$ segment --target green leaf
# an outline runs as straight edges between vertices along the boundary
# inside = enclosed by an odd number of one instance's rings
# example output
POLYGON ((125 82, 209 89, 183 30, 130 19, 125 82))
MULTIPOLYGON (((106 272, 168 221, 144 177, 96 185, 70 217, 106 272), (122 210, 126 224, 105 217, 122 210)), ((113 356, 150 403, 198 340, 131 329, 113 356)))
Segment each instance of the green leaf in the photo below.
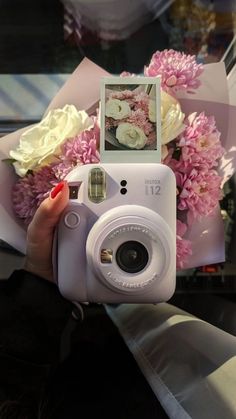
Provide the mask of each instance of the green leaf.
POLYGON ((181 150, 180 147, 177 147, 174 152, 172 156, 173 159, 178 160, 179 160, 181 154, 181 150))
POLYGON ((17 161, 18 160, 16 160, 12 158, 5 158, 7 159, 2 159, 2 161, 9 165, 12 165, 13 163, 17 161))

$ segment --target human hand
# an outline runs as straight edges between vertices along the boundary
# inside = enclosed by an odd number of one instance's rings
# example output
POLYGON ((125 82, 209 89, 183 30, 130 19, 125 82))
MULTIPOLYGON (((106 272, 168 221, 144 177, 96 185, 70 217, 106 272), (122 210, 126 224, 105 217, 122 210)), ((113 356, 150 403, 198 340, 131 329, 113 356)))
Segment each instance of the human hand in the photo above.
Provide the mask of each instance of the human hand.
POLYGON ((54 231, 56 226, 59 221, 60 217, 68 202, 69 198, 69 188, 67 182, 63 181, 58 184, 51 192, 49 197, 45 199, 37 210, 31 223, 29 224, 27 232, 27 240, 26 259, 24 269, 43 278, 53 282, 52 255, 52 251, 54 231))

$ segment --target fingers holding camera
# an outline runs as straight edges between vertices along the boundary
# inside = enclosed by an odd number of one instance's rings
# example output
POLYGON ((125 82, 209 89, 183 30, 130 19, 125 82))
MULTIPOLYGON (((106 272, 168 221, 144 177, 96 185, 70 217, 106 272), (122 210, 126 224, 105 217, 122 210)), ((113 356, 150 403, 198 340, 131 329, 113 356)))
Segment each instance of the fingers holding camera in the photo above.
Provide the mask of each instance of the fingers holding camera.
POLYGON ((68 185, 66 181, 62 181, 52 190, 49 197, 44 200, 36 212, 34 217, 30 225, 30 230, 33 230, 34 235, 37 229, 37 234, 41 234, 48 233, 54 228, 59 220, 61 214, 68 202, 69 198, 69 189, 68 185))
POLYGON ((68 203, 69 197, 69 188, 66 181, 62 181, 52 190, 49 197, 45 199, 37 210, 32 221, 28 227, 27 234, 27 244, 26 259, 24 269, 38 275, 48 280, 53 281, 52 260, 52 251, 54 230, 59 221, 60 216, 68 203))

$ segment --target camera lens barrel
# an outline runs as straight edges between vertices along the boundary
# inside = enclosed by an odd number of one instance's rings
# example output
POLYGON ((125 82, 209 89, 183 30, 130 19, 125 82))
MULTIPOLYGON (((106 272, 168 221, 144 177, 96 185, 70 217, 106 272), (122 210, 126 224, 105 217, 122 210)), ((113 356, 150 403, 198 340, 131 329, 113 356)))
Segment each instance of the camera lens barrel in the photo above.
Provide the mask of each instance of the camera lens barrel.
POLYGON ((143 270, 147 264, 149 258, 148 251, 142 243, 135 241, 127 241, 122 243, 117 250, 116 255, 116 261, 120 269, 128 273, 137 273, 143 270))
POLYGON ((86 251, 87 261, 97 279, 108 289, 128 295, 134 295, 141 294, 146 290, 158 287, 159 282, 170 275, 175 271, 175 237, 171 229, 161 216, 150 209, 135 205, 125 205, 117 207, 111 209, 101 216, 93 226, 89 233, 86 244, 86 251))

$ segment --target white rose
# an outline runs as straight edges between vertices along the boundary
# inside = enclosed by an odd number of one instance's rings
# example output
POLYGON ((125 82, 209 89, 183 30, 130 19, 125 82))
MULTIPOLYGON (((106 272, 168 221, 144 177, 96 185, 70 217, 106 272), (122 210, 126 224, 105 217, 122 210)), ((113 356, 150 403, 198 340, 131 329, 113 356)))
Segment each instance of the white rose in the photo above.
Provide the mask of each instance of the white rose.
POLYGON ((74 105, 65 105, 64 108, 52 110, 43 118, 41 122, 31 127, 22 134, 17 149, 10 151, 10 157, 15 160, 14 165, 17 174, 22 177, 26 174, 28 170, 35 170, 52 162, 60 152, 60 147, 66 139, 73 137, 92 126, 92 121, 85 111, 77 111, 74 105))
POLYGON ((109 99, 106 103, 105 110, 105 114, 107 117, 111 117, 116 120, 122 119, 129 116, 131 113, 131 109, 128 102, 119 100, 120 99, 109 99))
POLYGON ((142 129, 141 129, 137 126, 130 123, 121 123, 117 128, 116 133, 116 137, 119 142, 120 143, 130 148, 135 149, 142 149, 145 145, 147 141, 147 138, 145 134, 142 129))
POLYGON ((179 102, 175 98, 163 91, 161 91, 161 138, 162 144, 166 144, 176 138, 185 128, 183 121, 185 117, 185 113, 182 113, 181 108, 179 102))
POLYGON ((149 102, 148 108, 149 116, 149 120, 154 123, 156 122, 156 102, 154 100, 150 99, 149 102))

